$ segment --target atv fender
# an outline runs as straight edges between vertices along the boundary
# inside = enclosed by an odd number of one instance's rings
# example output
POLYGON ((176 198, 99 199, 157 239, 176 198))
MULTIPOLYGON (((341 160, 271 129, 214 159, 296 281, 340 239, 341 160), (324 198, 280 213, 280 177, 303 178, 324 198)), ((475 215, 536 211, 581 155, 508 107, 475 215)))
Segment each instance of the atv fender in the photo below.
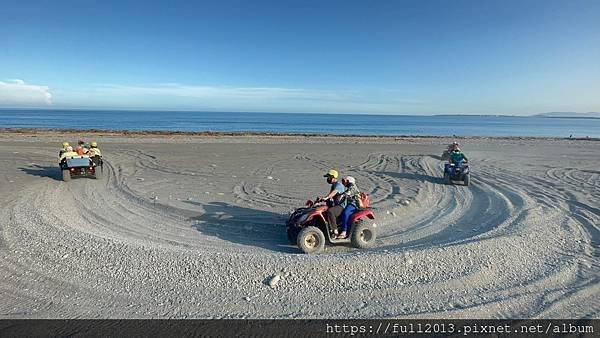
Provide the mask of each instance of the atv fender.
POLYGON ((322 212, 318 211, 315 211, 310 214, 309 214, 307 218, 304 222, 304 224, 306 224, 310 222, 316 217, 322 221, 324 223, 326 223, 326 221, 324 217, 322 212))
POLYGON ((350 219, 350 224, 354 224, 357 221, 364 218, 375 219, 373 212, 370 210, 359 210, 352 215, 350 219))

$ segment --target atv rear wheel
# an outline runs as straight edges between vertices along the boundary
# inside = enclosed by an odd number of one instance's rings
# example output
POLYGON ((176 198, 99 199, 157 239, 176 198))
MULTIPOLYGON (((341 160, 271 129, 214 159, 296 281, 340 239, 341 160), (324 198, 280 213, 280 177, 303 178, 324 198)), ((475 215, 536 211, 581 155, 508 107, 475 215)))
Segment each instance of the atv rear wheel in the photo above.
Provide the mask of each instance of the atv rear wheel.
POLYGON ((373 226, 362 221, 360 221, 354 225, 355 228, 352 233, 351 238, 351 242, 354 247, 364 249, 373 247, 375 243, 376 237, 376 231, 373 226))
POLYGON ((304 252, 308 254, 312 254, 321 252, 324 248, 325 244, 325 237, 323 233, 319 228, 312 226, 308 226, 300 231, 297 237, 297 244, 300 249, 304 252))
POLYGON ((66 182, 66 181, 70 181, 71 179, 71 175, 70 170, 66 169, 67 170, 62 170, 62 180, 66 182))

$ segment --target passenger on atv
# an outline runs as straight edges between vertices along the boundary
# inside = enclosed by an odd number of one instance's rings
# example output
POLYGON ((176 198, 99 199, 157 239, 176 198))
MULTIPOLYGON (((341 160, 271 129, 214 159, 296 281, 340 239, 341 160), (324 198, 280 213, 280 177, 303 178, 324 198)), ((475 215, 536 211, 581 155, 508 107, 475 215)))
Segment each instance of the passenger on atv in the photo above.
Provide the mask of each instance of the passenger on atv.
POLYGON ((331 185, 329 194, 324 197, 320 197, 315 201, 326 201, 328 208, 326 214, 327 221, 334 234, 338 235, 338 231, 337 218, 340 217, 346 205, 346 200, 341 198, 346 189, 342 183, 338 181, 339 173, 335 170, 331 169, 323 176, 327 178, 327 182, 331 185))
POLYGON ((450 156, 453 151, 455 147, 459 148, 459 143, 455 141, 454 142, 448 145, 446 151, 445 149, 441 157, 442 162, 450 159, 450 156))
POLYGON ((346 188, 345 192, 343 193, 342 198, 346 200, 346 205, 342 213, 342 218, 341 233, 336 237, 339 239, 344 239, 348 237, 348 232, 350 224, 350 219, 354 212, 356 212, 359 208, 360 191, 356 185, 356 181, 354 177, 347 176, 342 179, 342 183, 346 188))

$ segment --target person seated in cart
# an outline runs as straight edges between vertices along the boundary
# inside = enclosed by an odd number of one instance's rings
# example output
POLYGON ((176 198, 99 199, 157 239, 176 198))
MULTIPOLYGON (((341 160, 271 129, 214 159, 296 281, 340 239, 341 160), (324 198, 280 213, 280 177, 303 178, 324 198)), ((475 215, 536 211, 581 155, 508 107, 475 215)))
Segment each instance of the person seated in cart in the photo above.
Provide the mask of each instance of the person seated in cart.
POLYGON ((90 147, 88 151, 88 154, 96 166, 101 166, 102 164, 102 153, 100 149, 98 147, 97 142, 90 142, 90 147))

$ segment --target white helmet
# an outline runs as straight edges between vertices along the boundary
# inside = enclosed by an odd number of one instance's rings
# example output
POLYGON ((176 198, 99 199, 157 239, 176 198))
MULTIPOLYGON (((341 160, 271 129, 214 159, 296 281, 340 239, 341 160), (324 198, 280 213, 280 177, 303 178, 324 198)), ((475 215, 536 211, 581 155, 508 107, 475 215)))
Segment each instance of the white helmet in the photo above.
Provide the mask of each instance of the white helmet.
POLYGON ((72 152, 73 151, 73 147, 72 146, 68 146, 66 149, 67 152, 72 152))
POLYGON ((355 184, 356 182, 355 178, 351 176, 348 176, 344 177, 344 179, 345 180, 349 183, 351 184, 355 184))

